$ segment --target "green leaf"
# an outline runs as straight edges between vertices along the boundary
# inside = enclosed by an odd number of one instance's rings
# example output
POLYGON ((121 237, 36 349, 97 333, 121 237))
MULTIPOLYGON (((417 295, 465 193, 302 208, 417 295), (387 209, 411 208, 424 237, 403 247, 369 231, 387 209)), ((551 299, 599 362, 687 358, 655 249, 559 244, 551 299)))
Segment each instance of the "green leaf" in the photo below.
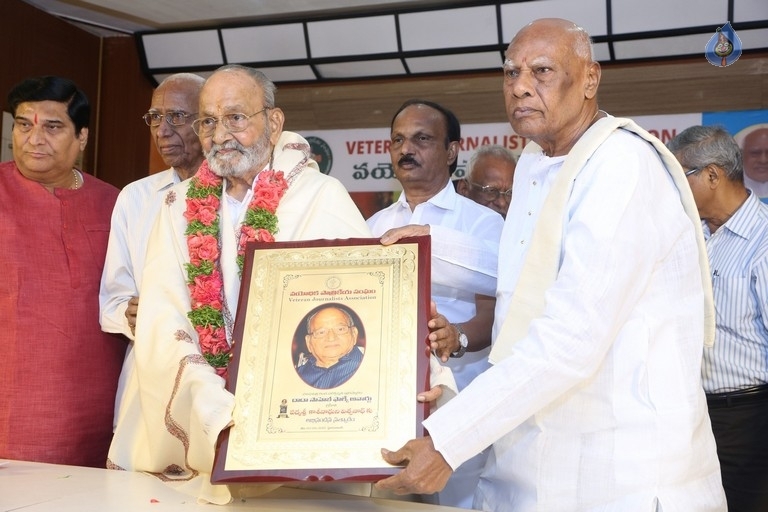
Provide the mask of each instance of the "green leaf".
POLYGON ((220 353, 215 355, 213 354, 204 354, 204 357, 211 366, 215 368, 220 368, 227 367, 230 359, 229 353, 220 353))
POLYGON ((208 305, 206 305, 198 309, 192 309, 187 315, 194 326, 210 326, 215 328, 224 326, 224 320, 221 311, 215 309, 208 305))

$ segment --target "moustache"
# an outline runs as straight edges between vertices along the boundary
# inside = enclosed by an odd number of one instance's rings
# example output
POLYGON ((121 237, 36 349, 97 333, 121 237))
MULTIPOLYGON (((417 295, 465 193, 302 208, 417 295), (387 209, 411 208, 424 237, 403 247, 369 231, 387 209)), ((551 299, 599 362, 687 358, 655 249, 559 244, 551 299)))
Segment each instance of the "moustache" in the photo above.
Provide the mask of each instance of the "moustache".
POLYGON ((210 150, 206 153, 208 158, 217 156, 218 153, 223 150, 234 149, 241 153, 245 153, 245 148, 238 141, 234 140, 230 140, 225 142, 221 144, 213 144, 210 150))
POLYGON ((416 166, 420 166, 420 164, 416 161, 414 157, 410 155, 403 155, 398 161, 398 165, 400 166, 408 164, 416 166))

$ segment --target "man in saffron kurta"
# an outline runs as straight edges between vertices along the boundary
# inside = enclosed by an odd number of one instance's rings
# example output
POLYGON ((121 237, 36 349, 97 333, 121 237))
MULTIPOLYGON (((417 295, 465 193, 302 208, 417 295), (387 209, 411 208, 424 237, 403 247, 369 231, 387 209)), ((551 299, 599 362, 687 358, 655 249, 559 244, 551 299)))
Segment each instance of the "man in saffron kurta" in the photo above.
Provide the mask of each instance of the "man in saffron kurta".
MULTIPOLYGON (((154 472, 182 491, 214 503, 227 503, 231 498, 227 486, 211 486, 210 477, 218 434, 231 422, 234 398, 225 388, 225 382, 201 355, 197 334, 187 315, 191 307, 185 264, 189 262, 185 197, 191 183, 187 181, 174 186, 168 193, 149 242, 135 339, 136 371, 126 387, 126 395, 137 394, 143 407, 120 417, 110 452, 110 468, 154 472)), ((225 179, 218 211, 220 256, 219 264, 223 278, 221 300, 230 343, 231 320, 236 312, 240 282, 237 260, 237 238, 259 173, 265 170, 282 171, 289 185, 275 212, 278 220, 276 241, 371 237, 365 221, 340 182, 319 172, 306 140, 294 133, 281 131, 284 119, 282 111, 274 106, 274 86, 261 72, 240 66, 224 66, 208 78, 201 94, 199 118, 195 124, 212 171, 225 179)))
POLYGON ((0 239, 5 247, 0 253, 0 402, 0 458, 100 467, 104 467, 112 431, 112 414, 116 387, 126 343, 101 331, 98 319, 98 290, 106 250, 111 212, 119 190, 73 167, 87 140, 90 110, 86 96, 71 82, 54 76, 24 80, 9 94, 9 104, 14 115, 13 138, 13 161, 0 164, 0 239))

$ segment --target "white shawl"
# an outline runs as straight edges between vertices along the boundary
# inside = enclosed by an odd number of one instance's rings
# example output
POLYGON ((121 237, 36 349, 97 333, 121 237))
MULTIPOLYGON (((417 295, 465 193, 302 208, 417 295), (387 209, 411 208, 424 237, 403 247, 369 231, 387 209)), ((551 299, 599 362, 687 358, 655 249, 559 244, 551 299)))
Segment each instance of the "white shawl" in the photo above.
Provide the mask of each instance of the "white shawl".
MULTIPOLYGON (((672 153, 655 137, 629 119, 608 116, 599 120, 587 130, 570 151, 545 201, 531 241, 531 246, 525 260, 508 310, 498 336, 495 341, 489 359, 494 364, 511 355, 514 343, 526 335, 531 321, 543 314, 545 306, 544 298, 546 290, 555 282, 559 271, 564 213, 576 177, 598 147, 618 128, 632 132, 652 144, 676 185, 685 211, 695 226, 704 299, 705 345, 712 346, 714 342, 715 324, 715 314, 709 264, 698 211, 682 168, 672 153)), ((542 152, 542 148, 531 141, 523 151, 530 153, 542 152)))

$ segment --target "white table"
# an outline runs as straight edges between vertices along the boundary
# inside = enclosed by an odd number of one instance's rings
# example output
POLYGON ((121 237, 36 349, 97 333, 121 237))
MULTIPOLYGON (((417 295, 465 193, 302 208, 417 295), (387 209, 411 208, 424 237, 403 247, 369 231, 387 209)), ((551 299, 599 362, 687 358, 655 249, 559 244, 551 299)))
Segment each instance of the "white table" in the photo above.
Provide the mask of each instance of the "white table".
POLYGON ((257 510, 261 512, 316 512, 329 511, 372 512, 395 511, 407 512, 452 511, 460 510, 454 508, 402 501, 344 495, 300 489, 280 488, 259 498, 236 499, 233 503, 223 506, 198 504, 194 498, 178 492, 151 476, 140 473, 10 460, 0 460, 0 512, 175 512, 231 510, 257 510))

